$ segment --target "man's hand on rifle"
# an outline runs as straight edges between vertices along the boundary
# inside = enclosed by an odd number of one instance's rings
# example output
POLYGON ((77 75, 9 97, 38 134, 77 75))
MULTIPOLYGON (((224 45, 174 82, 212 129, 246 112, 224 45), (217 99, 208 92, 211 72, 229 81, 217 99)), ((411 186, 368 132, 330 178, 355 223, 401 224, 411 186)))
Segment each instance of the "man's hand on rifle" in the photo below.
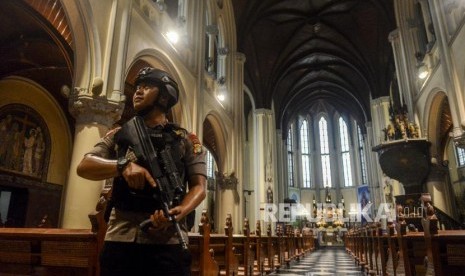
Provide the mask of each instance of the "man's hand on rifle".
POLYGON ((129 188, 141 190, 144 188, 146 182, 148 182, 152 187, 156 187, 156 183, 155 181, 148 171, 148 170, 141 166, 133 162, 130 162, 124 169, 122 172, 122 175, 128 184, 129 188))
MULTIPOLYGON (((152 222, 152 229, 154 230, 165 229, 172 225, 172 224, 164 214, 162 210, 157 210, 151 215, 150 219, 152 222)), ((183 217, 182 213, 183 207, 181 206, 177 206, 169 210, 169 214, 171 215, 175 215, 177 221, 178 221, 183 217)))
POLYGON ((166 230, 170 225, 171 227, 172 223, 164 215, 162 210, 157 210, 151 215, 150 220, 152 221, 152 225, 149 229, 149 231, 152 230, 166 230))

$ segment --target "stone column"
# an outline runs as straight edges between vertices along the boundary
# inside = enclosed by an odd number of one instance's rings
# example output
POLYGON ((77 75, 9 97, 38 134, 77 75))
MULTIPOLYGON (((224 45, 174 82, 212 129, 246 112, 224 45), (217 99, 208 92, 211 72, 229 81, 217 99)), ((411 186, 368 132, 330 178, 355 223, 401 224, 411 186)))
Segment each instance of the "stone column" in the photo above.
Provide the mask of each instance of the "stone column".
POLYGON ((386 96, 375 99, 371 100, 372 125, 372 146, 377 145, 385 141, 383 131, 383 129, 387 127, 388 124, 390 124, 390 117, 389 110, 390 98, 386 96))
POLYGON ((436 38, 434 33, 432 20, 430 7, 429 6, 428 0, 420 0, 419 3, 421 7, 423 18, 424 23, 425 27, 425 31, 427 36, 428 45, 427 46, 427 50, 431 50, 432 45, 435 42, 436 38))
POLYGON ((382 187, 383 182, 383 173, 379 165, 377 153, 372 151, 372 147, 377 144, 374 140, 371 121, 366 123, 367 133, 364 140, 365 144, 365 151, 367 175, 367 180, 370 186, 373 190, 373 204, 378 207, 380 203, 384 202, 384 195, 382 187))
POLYGON ((224 83, 220 85, 227 89, 228 95, 224 103, 228 110, 231 118, 231 129, 235 130, 227 134, 227 156, 223 170, 229 176, 233 172, 237 182, 233 187, 227 185, 220 187, 219 194, 219 215, 218 217, 219 223, 217 228, 220 232, 228 214, 232 215, 232 223, 236 234, 242 229, 244 201, 244 180, 245 182, 243 163, 244 137, 243 108, 244 98, 243 75, 243 67, 245 60, 245 56, 238 52, 230 52, 226 46, 225 48, 220 49, 220 58, 224 63, 219 70, 219 75, 228 76, 223 79, 224 83))
MULTIPOLYGON (((407 107, 407 110, 413 111, 413 108, 411 86, 409 77, 408 64, 408 58, 405 53, 404 48, 402 48, 402 37, 400 34, 400 30, 396 29, 389 34, 389 40, 391 44, 393 51, 394 58, 396 70, 396 75, 398 82, 399 97, 401 106, 406 103, 407 107)), ((411 122, 413 119, 413 112, 408 112, 411 122)), ((391 101, 395 98, 391 95, 392 98, 391 101)))
POLYGON ((61 228, 92 228, 88 216, 91 211, 94 211, 105 181, 92 181, 79 177, 76 172, 76 168, 83 157, 99 140, 108 130, 111 125, 120 118, 124 106, 122 102, 115 102, 108 100, 105 96, 101 97, 96 97, 88 93, 87 89, 83 88, 76 88, 73 94, 70 98, 70 111, 76 119, 74 142, 73 151, 68 180, 64 193, 64 201, 61 228))
POLYGON ((217 25, 209 25, 207 26, 206 27, 206 32, 208 36, 208 45, 205 46, 208 50, 207 70, 208 74, 213 75, 216 73, 215 70, 215 62, 217 62, 215 59, 215 39, 219 31, 217 25))
POLYGON ((234 233, 239 233, 240 230, 239 225, 242 225, 242 221, 240 211, 237 207, 239 203, 242 193, 240 190, 239 180, 234 173, 230 172, 216 176, 217 190, 219 201, 218 212, 219 210, 218 218, 215 222, 215 226, 216 230, 220 233, 224 231, 225 222, 228 215, 231 215, 233 224, 235 230, 234 233))
POLYGON ((271 187, 273 194, 273 203, 277 204, 278 190, 276 183, 276 179, 277 175, 276 170, 276 146, 274 131, 274 113, 268 109, 257 109, 254 113, 256 124, 256 128, 254 132, 254 150, 256 158, 254 161, 254 192, 254 200, 255 206, 251 203, 252 210, 256 218, 256 220, 261 219, 264 214, 265 210, 261 210, 261 205, 267 202, 267 192, 268 186, 271 187))

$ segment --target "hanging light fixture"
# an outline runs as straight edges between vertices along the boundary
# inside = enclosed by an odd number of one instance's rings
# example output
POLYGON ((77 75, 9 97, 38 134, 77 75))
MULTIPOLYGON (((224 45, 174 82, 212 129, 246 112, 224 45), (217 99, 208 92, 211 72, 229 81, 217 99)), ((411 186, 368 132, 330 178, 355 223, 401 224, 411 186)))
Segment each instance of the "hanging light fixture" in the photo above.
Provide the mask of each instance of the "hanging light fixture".
POLYGON ((421 79, 425 79, 428 75, 429 72, 428 72, 427 68, 424 63, 420 63, 420 65, 418 67, 418 77, 421 79))
POLYGON ((168 39, 172 44, 176 44, 179 40, 179 36, 178 32, 174 31, 168 31, 166 34, 166 36, 168 39))
POLYGON ((217 83, 218 81, 218 88, 217 99, 222 102, 225 101, 226 97, 227 90, 225 85, 226 81, 224 76, 223 76, 219 78, 218 77, 217 83))

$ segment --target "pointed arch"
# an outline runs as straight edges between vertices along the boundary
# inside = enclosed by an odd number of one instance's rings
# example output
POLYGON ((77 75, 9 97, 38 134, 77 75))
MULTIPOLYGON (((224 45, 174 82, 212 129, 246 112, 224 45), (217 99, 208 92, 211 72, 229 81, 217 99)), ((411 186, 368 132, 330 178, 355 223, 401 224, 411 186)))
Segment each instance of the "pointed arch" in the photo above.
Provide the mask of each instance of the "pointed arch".
POLYGON ((210 112, 205 118, 203 122, 203 142, 204 146, 208 148, 214 157, 216 161, 218 169, 221 173, 224 169, 226 164, 227 150, 227 141, 225 127, 221 120, 219 115, 214 112, 210 112))
POLYGON ((431 150, 431 156, 436 156, 442 158, 445 148, 445 141, 447 140, 449 132, 452 130, 452 122, 450 116, 450 108, 447 96, 445 92, 438 90, 438 91, 431 93, 431 97, 429 99, 429 104, 425 108, 425 114, 429 114, 424 118, 426 119, 427 133, 428 140, 432 143, 431 150))

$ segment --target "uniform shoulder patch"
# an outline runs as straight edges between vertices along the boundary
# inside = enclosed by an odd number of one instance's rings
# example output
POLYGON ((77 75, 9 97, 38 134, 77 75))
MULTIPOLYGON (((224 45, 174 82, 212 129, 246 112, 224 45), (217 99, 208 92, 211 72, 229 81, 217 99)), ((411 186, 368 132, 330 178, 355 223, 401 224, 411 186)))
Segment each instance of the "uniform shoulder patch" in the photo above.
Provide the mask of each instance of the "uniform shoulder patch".
POLYGON ((178 129, 174 130, 174 132, 177 136, 181 138, 185 138, 186 136, 186 134, 184 130, 182 129, 178 129))
POLYGON ((198 154, 202 153, 202 146, 197 136, 193 133, 189 133, 188 138, 192 143, 193 145, 193 153, 198 154))

